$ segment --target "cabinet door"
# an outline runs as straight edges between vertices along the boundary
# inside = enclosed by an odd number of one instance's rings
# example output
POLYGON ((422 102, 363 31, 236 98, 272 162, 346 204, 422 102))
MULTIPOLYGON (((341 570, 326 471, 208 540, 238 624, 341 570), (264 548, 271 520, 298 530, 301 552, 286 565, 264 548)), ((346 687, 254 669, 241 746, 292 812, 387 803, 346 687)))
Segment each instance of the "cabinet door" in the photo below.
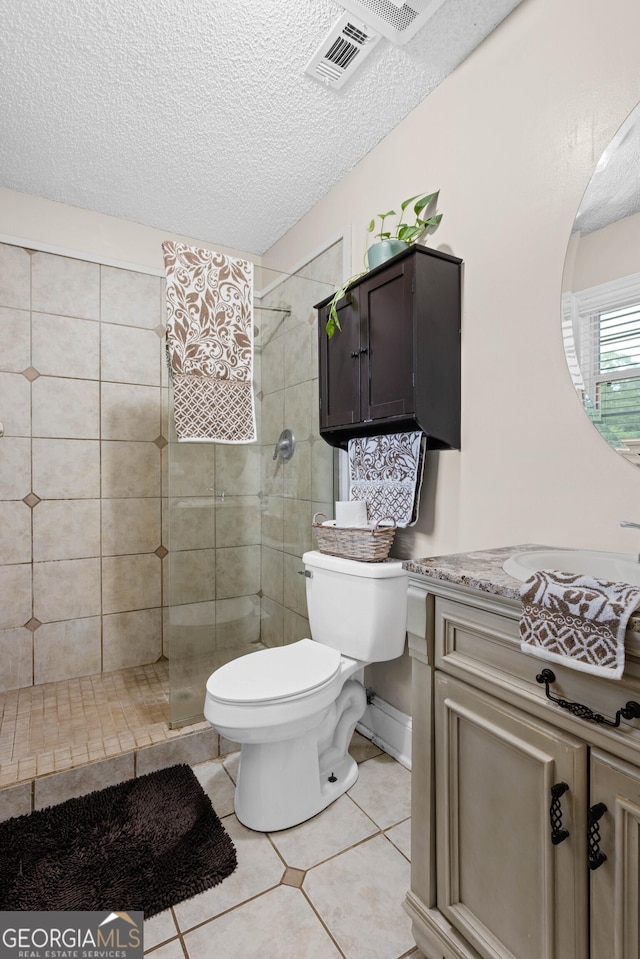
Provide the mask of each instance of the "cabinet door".
POLYGON ((391 266, 386 270, 363 282, 357 292, 365 337, 361 362, 361 418, 363 422, 409 415, 414 412, 414 332, 412 280, 415 268, 414 258, 408 258, 391 266))
POLYGON ((637 959, 640 954, 639 905, 640 891, 640 772, 621 760, 592 749, 591 758, 591 781, 590 800, 593 808, 602 802, 607 808, 597 823, 597 833, 592 828, 591 839, 592 850, 598 848, 607 858, 596 868, 591 871, 591 959, 637 959))
POLYGON ((587 749, 583 743, 530 716, 438 672, 435 693, 437 863, 438 908, 471 946, 485 959, 587 959, 587 875, 585 834, 587 749), (559 800, 562 824, 569 837, 555 846, 551 840, 551 815, 552 787, 565 781, 569 788, 559 800))
POLYGON ((360 318, 355 301, 343 299, 337 309, 341 329, 336 331, 330 340, 324 332, 329 307, 327 306, 321 311, 319 344, 320 356, 320 429, 347 425, 360 422, 361 418, 360 403, 360 351, 361 347, 360 318))

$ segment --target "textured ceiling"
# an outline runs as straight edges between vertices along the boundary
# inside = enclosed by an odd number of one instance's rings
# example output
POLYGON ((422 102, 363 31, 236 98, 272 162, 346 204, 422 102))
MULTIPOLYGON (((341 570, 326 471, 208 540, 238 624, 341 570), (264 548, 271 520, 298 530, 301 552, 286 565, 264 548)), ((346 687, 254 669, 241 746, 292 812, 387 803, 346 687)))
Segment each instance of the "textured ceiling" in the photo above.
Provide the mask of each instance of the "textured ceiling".
POLYGON ((343 10, 334 0, 255 0, 243 4, 207 0, 0 0, 2 27, 0 38, 0 185, 9 188, 258 254, 269 248, 490 33, 521 0, 447 0, 430 21, 403 47, 382 39, 341 91, 333 91, 303 74, 305 66, 343 10))
POLYGON ((605 150, 596 167, 581 203, 574 226, 574 231, 586 235, 618 221, 628 216, 640 213, 640 106, 637 106, 620 127, 605 150))

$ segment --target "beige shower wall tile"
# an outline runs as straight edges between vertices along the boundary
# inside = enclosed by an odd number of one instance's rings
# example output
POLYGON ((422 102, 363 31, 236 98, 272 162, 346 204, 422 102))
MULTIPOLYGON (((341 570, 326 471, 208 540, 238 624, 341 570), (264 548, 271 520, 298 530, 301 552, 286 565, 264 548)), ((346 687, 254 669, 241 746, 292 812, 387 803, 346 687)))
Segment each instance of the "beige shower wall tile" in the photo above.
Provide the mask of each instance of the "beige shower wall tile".
POLYGON ((200 604, 216 599, 216 555, 217 551, 213 549, 171 551, 168 556, 169 562, 169 577, 168 604, 200 604))
POLYGON ((311 445, 307 440, 296 444, 296 452, 290 461, 284 464, 283 494, 285 498, 302 499, 311 499, 311 445))
POLYGON ((100 335, 99 324, 95 321, 45 313, 34 313, 32 321, 32 365, 42 374, 54 376, 88 379, 98 379, 100 360, 100 335))
POLYGON ((188 550, 214 548, 215 544, 217 511, 218 507, 217 500, 213 496, 201 497, 177 497, 169 500, 168 519, 168 545, 171 550, 188 550))
POLYGON ((257 593, 260 588, 260 556, 261 550, 259 546, 221 548, 216 550, 216 598, 221 599, 257 593))
POLYGON ((69 316, 83 317, 95 320, 99 319, 99 301, 100 267, 96 264, 81 260, 38 252, 32 255, 32 308, 37 311, 69 316))
POLYGON ((268 394, 283 389, 285 384, 284 365, 284 340, 283 336, 278 336, 263 345, 261 357, 261 387, 264 394, 268 394))
POLYGON ((314 424, 318 418, 318 395, 312 391, 312 381, 308 380, 293 386, 288 386, 284 391, 284 418, 285 426, 291 429, 297 441, 308 440, 313 431, 314 424))
POLYGON ((0 407, 5 436, 17 436, 28 437, 31 433, 31 385, 28 380, 19 373, 0 372, 0 407))
POLYGON ((313 504, 307 500, 288 500, 284 512, 284 548, 286 552, 301 557, 304 552, 313 548, 314 544, 312 530, 313 504))
POLYGON ((284 563, 282 551, 273 549, 266 547, 261 547, 261 587, 263 595, 280 604, 283 602, 284 590, 284 563))
POLYGON ((282 605, 273 601, 264 595, 261 599, 261 642, 268 647, 279 646, 283 644, 283 634, 284 612, 282 605))
POLYGON ((262 417, 262 423, 260 435, 263 445, 267 446, 271 445, 273 452, 279 436, 285 425, 284 414, 284 390, 279 390, 264 395, 261 403, 262 417))
POLYGON ((23 248, 6 244, 0 244, 0 305, 28 310, 30 309, 31 302, 31 258, 29 253, 23 248))
POLYGON ((132 553, 151 553, 161 545, 160 520, 160 499, 156 497, 143 498, 105 499, 102 503, 102 551, 104 556, 132 553))
POLYGON ((101 363, 101 376, 103 380, 144 385, 160 386, 161 340, 154 331, 102 323, 101 363))
POLYGON ((311 635, 308 619, 290 609, 283 607, 283 642, 286 646, 301 639, 310 637, 311 635))
POLYGON ((312 341, 316 336, 315 330, 307 321, 297 324, 286 336, 286 349, 284 353, 284 386, 290 386, 311 379, 316 375, 317 371, 312 365, 312 341))
POLYGON ((306 584, 306 578, 298 574, 304 567, 300 557, 284 553, 283 561, 284 571, 284 606, 304 617, 307 617, 306 584))
MULTIPOLYGON (((286 315, 289 307, 283 298, 281 287, 277 294, 273 292, 265 297, 255 301, 256 305, 254 320, 259 331, 255 341, 262 348, 276 337, 281 336, 285 329, 286 315)), ((259 281, 256 273, 256 285, 266 285, 278 278, 275 271, 264 271, 265 277, 263 281, 259 281)))
POLYGON ((284 501, 282 496, 278 495, 264 495, 262 502, 262 544, 269 547, 282 549, 284 540, 284 501))
POLYGON ((219 600, 216 603, 216 623, 215 632, 217 649, 224 649, 245 647, 260 641, 260 598, 256 595, 219 600))
POLYGON ((142 442, 106 441, 101 444, 102 448, 102 496, 108 498, 139 497, 149 496, 156 497, 160 495, 160 451, 154 443, 142 442))
POLYGON ((34 634, 34 684, 53 682, 99 673, 101 669, 101 620, 99 616, 42 624, 34 634))
POLYGON ((99 438, 99 384, 94 381, 41 376, 32 383, 32 397, 33 409, 32 413, 33 435, 37 437, 88 439, 99 438))
POLYGON ((162 278, 124 269, 115 268, 102 265, 101 270, 101 315, 104 322, 152 329, 165 322, 166 318, 162 294, 162 278))
POLYGON ((54 622, 98 615, 100 611, 100 560, 96 558, 35 563, 33 569, 34 615, 41 623, 54 622))
POLYGON ((108 671, 155 662, 162 654, 162 618, 160 609, 144 609, 135 611, 103 616, 103 670, 108 671))
POLYGON ((77 559, 89 557, 96 557, 100 555, 100 501, 96 499, 80 499, 76 500, 42 501, 33 509, 33 555, 34 561, 77 559))
MULTIPOLYGON (((30 366, 30 316, 29 311, 0 307, 0 371, 21 372, 30 366)), ((2 277, 0 272, 0 285, 2 282, 2 277)))
POLYGON ((100 497, 100 445, 98 440, 37 439, 33 439, 33 490, 42 499, 96 498, 100 497))
POLYGON ((313 500, 329 502, 334 501, 334 476, 337 476, 337 467, 335 460, 337 452, 323 440, 312 443, 310 447, 311 467, 311 496, 313 500))
POLYGON ((160 434, 160 389, 156 387, 114 383, 101 383, 101 420, 102 440, 125 440, 154 441, 160 434))
POLYGON ((2 440, 2 454, 0 458, 0 499, 22 499, 31 489, 31 441, 27 438, 18 438, 6 436, 2 440))
POLYGON ((32 568, 30 564, 0 566, 0 596, 2 600, 0 604, 0 629, 10 629, 23 626, 32 617, 32 568))
POLYGON ((23 503, 19 501, 0 502, 0 562, 4 564, 22 564, 31 562, 31 510, 23 503))
POLYGON ((144 554, 104 557, 102 563, 102 602, 103 614, 152 608, 161 606, 161 560, 153 554, 144 554))
POLYGON ((259 544, 261 537, 261 501, 258 496, 226 496, 223 502, 218 501, 216 507, 216 535, 215 542, 218 547, 252 545, 259 544))
MULTIPOLYGON (((33 634, 28 630, 21 627, 12 629, 0 629, 0 661, 2 665, 0 672, 0 692, 16 689, 32 685, 32 646, 33 634)), ((2 575, 0 570, 0 585, 2 582, 2 575)))
POLYGON ((261 491, 260 476, 260 470, 261 448, 256 445, 219 445, 216 450, 215 471, 215 488, 218 495, 246 495, 257 494, 261 491))
POLYGON ((168 491, 170 496, 213 496, 215 484, 215 472, 216 450, 220 451, 222 447, 216 444, 200 443, 180 443, 176 441, 170 443, 166 450, 168 464, 168 491))

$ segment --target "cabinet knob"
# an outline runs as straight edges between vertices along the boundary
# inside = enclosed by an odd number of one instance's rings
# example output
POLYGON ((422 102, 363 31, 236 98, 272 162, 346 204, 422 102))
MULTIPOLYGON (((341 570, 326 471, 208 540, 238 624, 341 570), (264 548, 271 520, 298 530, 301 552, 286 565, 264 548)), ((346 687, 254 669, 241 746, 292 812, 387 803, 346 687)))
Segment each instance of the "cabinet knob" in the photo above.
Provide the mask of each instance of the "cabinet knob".
POLYGON ((355 350, 357 351, 351 351, 350 355, 352 359, 353 358, 357 358, 359 355, 359 351, 355 350))

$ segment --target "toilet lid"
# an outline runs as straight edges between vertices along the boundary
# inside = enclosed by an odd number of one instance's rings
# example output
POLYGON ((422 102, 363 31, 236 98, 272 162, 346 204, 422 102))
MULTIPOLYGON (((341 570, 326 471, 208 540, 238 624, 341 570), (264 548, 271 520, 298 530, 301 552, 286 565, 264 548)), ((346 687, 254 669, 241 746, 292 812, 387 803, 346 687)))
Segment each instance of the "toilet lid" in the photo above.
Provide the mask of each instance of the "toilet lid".
POLYGON ((243 704, 276 701, 309 692, 329 682, 339 672, 341 657, 339 651, 306 638, 290 645, 266 649, 235 659, 215 671, 209 678, 207 685, 207 693, 219 702, 243 704))

